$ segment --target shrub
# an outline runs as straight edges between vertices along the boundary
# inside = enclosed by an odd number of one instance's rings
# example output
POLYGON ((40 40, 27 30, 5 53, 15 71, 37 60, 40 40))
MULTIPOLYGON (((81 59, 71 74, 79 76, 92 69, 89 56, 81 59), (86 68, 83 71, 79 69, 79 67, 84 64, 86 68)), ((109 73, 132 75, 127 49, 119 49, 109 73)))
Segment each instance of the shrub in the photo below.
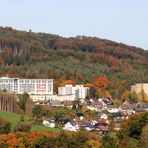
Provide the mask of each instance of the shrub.
POLYGON ((17 127, 15 129, 16 133, 17 131, 22 132, 30 132, 31 128, 31 125, 26 123, 20 123, 22 122, 18 123, 17 127))
POLYGON ((0 133, 3 133, 1 134, 5 133, 9 133, 11 130, 11 123, 8 121, 1 119, 0 120, 0 133))

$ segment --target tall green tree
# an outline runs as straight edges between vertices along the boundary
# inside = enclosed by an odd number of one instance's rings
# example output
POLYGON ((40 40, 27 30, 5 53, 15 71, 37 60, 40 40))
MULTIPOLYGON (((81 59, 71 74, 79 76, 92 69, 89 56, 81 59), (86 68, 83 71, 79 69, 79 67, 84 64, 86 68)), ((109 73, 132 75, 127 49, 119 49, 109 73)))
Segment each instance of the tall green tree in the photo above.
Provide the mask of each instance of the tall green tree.
POLYGON ((18 104, 22 110, 26 111, 26 103, 29 98, 29 94, 25 93, 21 94, 19 94, 18 97, 18 104))
POLYGON ((102 143, 101 148, 117 148, 118 147, 115 140, 112 136, 107 135, 102 138, 102 143))
POLYGON ((33 115, 33 117, 40 118, 42 117, 42 111, 41 106, 37 105, 35 106, 34 107, 32 111, 33 115))

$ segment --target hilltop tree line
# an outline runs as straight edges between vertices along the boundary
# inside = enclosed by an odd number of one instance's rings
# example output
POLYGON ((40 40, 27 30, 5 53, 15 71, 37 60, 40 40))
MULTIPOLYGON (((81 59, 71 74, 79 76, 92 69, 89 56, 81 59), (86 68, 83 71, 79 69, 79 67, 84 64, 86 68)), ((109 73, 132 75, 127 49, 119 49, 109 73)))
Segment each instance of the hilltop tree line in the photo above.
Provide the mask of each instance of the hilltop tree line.
POLYGON ((0 76, 6 75, 13 76, 25 77, 30 78, 53 78, 57 80, 66 75, 67 80, 71 75, 79 82, 89 82, 92 77, 98 76, 105 75, 112 80, 129 80, 130 83, 141 82, 146 82, 148 78, 148 70, 147 72, 148 65, 147 58, 148 52, 140 48, 137 48, 132 46, 128 46, 124 44, 111 41, 94 37, 79 36, 71 38, 66 38, 55 35, 48 34, 42 33, 37 33, 22 31, 15 30, 10 27, 0 27, 0 76))

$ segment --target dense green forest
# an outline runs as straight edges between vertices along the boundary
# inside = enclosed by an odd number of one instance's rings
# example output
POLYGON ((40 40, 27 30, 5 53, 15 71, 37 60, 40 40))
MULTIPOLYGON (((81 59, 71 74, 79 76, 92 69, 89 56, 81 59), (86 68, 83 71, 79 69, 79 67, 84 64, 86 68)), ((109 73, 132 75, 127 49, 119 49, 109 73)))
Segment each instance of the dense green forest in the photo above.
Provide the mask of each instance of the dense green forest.
POLYGON ((113 41, 92 37, 80 36, 68 38, 61 37, 57 35, 48 34, 42 33, 34 33, 30 30, 31 31, 20 31, 13 29, 10 27, 0 27, 0 76, 13 76, 29 78, 53 78, 57 80, 62 78, 69 79, 74 79, 78 82, 82 82, 86 83, 91 81, 93 77, 98 76, 107 76, 111 80, 116 81, 121 80, 125 80, 130 83, 142 82, 146 82, 148 79, 148 51, 135 47, 126 45, 122 43, 118 43, 113 41))

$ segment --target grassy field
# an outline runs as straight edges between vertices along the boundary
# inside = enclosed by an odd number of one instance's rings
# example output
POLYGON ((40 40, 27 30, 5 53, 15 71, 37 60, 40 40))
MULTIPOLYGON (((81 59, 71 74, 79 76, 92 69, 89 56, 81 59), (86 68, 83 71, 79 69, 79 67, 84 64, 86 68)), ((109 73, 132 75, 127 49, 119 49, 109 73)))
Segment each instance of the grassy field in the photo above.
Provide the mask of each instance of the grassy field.
POLYGON ((3 119, 4 119, 11 122, 11 126, 13 131, 14 127, 16 127, 17 123, 20 121, 21 117, 21 115, 10 113, 11 112, 0 111, 0 118, 3 119))
POLYGON ((57 128, 52 128, 46 127, 42 125, 34 125, 31 130, 34 131, 48 131, 59 132, 61 130, 57 128))
MULTIPOLYGON (((21 115, 10 113, 11 112, 0 111, 0 119, 3 119, 8 121, 11 122, 11 126, 12 132, 13 130, 16 126, 19 121, 20 121, 21 117, 21 115)), ((61 131, 57 128, 52 128, 46 127, 42 125, 33 125, 31 129, 32 131, 36 130, 34 131, 49 131, 58 132, 61 131)), ((31 121, 27 121, 27 118, 25 118, 25 123, 31 124, 31 121)))

